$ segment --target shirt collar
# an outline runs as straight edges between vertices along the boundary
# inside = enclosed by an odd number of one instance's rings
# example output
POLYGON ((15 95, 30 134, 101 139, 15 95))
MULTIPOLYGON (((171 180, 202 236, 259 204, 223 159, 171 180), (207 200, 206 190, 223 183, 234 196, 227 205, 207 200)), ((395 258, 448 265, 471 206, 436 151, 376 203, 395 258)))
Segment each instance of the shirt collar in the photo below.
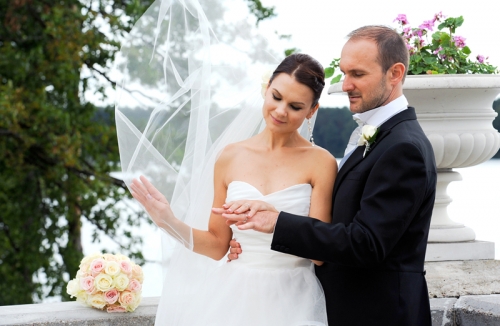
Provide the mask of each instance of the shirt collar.
POLYGON ((395 115, 400 112, 408 108, 408 102, 405 96, 401 94, 401 96, 392 101, 385 105, 362 113, 358 113, 353 115, 353 119, 358 119, 368 125, 378 127, 395 115))

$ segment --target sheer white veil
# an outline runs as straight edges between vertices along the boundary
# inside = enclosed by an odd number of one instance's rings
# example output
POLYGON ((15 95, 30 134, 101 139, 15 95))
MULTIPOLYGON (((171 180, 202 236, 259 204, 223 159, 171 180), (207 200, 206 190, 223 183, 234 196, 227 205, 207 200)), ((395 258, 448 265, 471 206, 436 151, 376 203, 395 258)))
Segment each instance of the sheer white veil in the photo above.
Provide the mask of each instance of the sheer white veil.
MULTIPOLYGON (((263 129, 261 88, 262 76, 267 70, 274 70, 281 59, 268 50, 268 41, 246 22, 224 24, 223 1, 207 1, 202 5, 196 0, 156 0, 135 25, 124 42, 115 64, 122 80, 117 84, 116 119, 121 165, 125 183, 129 186, 132 178, 144 175, 166 196, 176 217, 192 227, 207 230, 213 198, 213 168, 218 155, 227 144, 247 139, 263 129)), ((165 278, 156 323, 163 325, 174 323, 178 305, 188 304, 209 272, 221 263, 191 252, 192 245, 191 232, 176 235, 178 242, 173 242, 166 233, 162 235, 163 264, 165 278)), ((308 128, 305 122, 299 131, 307 138, 308 128)))

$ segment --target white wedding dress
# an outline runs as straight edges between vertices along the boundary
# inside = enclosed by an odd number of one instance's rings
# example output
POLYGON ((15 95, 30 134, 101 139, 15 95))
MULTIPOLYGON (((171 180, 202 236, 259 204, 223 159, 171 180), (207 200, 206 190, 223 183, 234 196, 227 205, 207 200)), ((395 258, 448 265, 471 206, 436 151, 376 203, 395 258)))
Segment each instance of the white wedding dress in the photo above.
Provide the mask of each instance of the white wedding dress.
MULTIPOLYGON (((191 304, 176 308, 173 317, 165 326, 230 326, 264 326, 327 325, 325 301, 321 286, 314 273, 313 263, 307 259, 270 250, 272 234, 265 234, 251 230, 241 231, 233 226, 233 235, 241 245, 242 251, 238 259, 225 264, 211 272, 191 304)), ((227 194, 227 202, 240 199, 259 200, 265 201, 275 206, 277 210, 281 210, 301 215, 308 215, 312 188, 310 184, 298 184, 264 196, 253 186, 245 182, 234 181, 229 184, 227 194)))

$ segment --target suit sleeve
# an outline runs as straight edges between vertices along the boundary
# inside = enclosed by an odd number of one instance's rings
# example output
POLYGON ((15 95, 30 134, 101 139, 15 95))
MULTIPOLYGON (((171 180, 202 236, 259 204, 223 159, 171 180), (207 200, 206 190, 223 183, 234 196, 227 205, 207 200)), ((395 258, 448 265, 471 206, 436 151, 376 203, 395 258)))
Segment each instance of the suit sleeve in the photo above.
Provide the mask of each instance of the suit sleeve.
POLYGON ((425 160, 418 147, 411 143, 406 142, 393 145, 377 160, 369 174, 361 198, 360 207, 349 225, 341 223, 331 224, 322 222, 309 217, 298 216, 283 212, 280 213, 274 233, 271 249, 307 258, 328 262, 359 266, 366 266, 383 261, 402 236, 410 223, 415 218, 427 192, 429 180, 425 160))

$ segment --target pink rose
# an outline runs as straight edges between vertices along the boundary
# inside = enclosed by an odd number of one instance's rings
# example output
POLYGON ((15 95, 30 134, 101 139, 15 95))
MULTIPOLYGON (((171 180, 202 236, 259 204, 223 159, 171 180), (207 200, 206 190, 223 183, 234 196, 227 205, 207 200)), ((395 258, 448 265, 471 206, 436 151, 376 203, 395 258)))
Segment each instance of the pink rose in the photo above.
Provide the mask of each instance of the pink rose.
POLYGON ((104 297, 105 301, 109 304, 113 304, 118 300, 119 296, 119 294, 117 290, 115 289, 113 289, 106 292, 105 293, 104 297))
POLYGON ((99 258, 98 258, 96 259, 95 259, 91 262, 90 269, 91 272, 94 277, 102 271, 105 267, 105 262, 103 259, 99 258))
POLYGON ((80 279, 80 287, 89 294, 91 294, 94 290, 94 277, 90 276, 87 276, 80 279))
POLYGON ((117 305, 112 305, 107 307, 107 311, 108 313, 119 312, 126 312, 126 309, 124 307, 117 305))
POLYGON ((140 282, 142 282, 144 278, 142 268, 138 265, 134 264, 132 270, 132 277, 140 282))
POLYGON ((141 283, 137 280, 136 279, 132 279, 129 283, 129 284, 127 289, 133 292, 137 292, 141 291, 142 287, 141 283))
POLYGON ((120 267, 122 271, 126 274, 130 275, 132 272, 132 266, 130 262, 128 261, 120 261, 120 267))
POLYGON ((124 291, 120 294, 119 301, 122 306, 129 306, 133 304, 135 300, 135 296, 132 292, 128 291, 124 291))

